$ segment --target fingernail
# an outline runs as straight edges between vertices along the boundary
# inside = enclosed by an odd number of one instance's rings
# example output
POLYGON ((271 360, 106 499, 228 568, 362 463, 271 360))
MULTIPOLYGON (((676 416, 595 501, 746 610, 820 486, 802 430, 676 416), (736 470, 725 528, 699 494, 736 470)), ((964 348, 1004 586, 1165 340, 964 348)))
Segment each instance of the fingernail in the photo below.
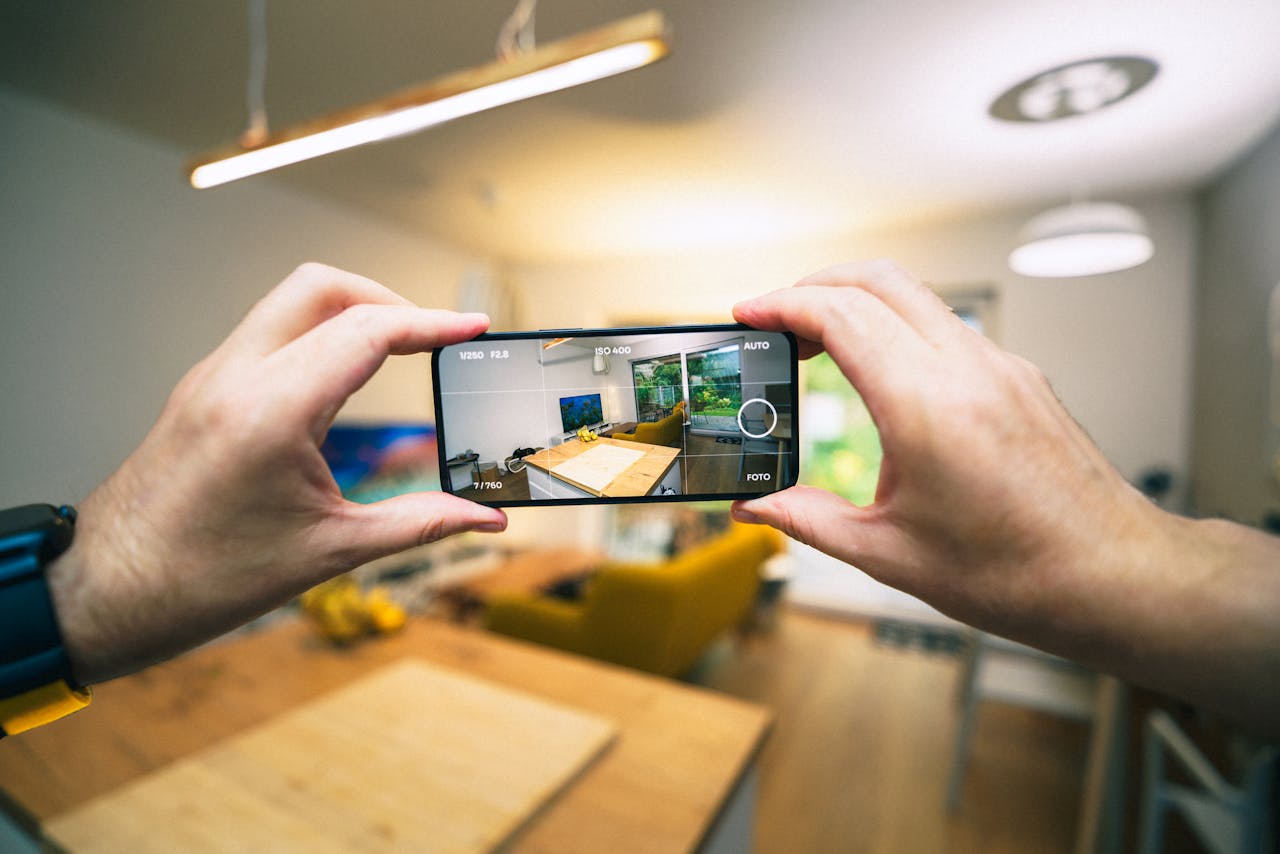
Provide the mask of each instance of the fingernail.
POLYGON ((485 522, 477 525, 472 529, 480 532, 491 533, 498 533, 504 531, 506 527, 506 521, 496 521, 492 522, 485 522))
POLYGON ((732 517, 738 521, 751 524, 759 524, 761 521, 759 517, 743 507, 740 506, 732 508, 732 517))

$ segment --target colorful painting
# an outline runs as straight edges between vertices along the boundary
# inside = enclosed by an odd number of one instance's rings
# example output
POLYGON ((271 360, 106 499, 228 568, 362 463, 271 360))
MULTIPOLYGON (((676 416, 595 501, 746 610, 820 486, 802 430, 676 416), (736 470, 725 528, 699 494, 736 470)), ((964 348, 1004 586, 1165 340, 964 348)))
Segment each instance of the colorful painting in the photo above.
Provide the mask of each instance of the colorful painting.
POLYGON ((344 497, 359 503, 371 503, 405 493, 440 489, 437 455, 437 438, 434 426, 429 424, 334 424, 320 448, 344 497))

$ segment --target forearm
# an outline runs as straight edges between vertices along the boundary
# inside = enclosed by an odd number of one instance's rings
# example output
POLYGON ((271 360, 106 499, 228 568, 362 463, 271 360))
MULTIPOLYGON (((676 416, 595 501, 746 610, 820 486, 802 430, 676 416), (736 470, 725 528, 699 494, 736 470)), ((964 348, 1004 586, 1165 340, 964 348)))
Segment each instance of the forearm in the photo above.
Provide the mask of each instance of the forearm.
POLYGON ((1151 508, 1130 520, 1126 530, 1093 553, 1083 549, 1083 560, 1056 573, 1053 566, 1038 570, 1047 577, 1044 599, 1027 612, 1033 619, 1021 621, 1014 631, 1026 642, 1221 713, 1256 732, 1272 736, 1280 735, 1280 541, 1248 528, 1220 520, 1189 520, 1151 508))

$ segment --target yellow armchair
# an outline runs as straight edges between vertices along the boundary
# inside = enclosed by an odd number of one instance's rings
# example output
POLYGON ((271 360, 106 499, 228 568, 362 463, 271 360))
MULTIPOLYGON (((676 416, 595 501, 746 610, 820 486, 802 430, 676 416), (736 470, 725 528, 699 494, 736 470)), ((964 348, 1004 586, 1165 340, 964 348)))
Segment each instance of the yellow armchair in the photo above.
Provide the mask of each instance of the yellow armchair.
POLYGON ((772 528, 734 524, 727 533, 668 561, 652 564, 611 564, 601 569, 590 581, 581 600, 573 602, 535 596, 513 595, 495 598, 487 613, 487 628, 500 633, 657 674, 675 676, 688 671, 717 636, 742 622, 755 603, 763 561, 782 549, 785 539, 772 528))
POLYGON ((668 416, 655 422, 640 422, 633 433, 613 433, 610 438, 632 441, 677 448, 683 448, 683 428, 685 419, 686 405, 685 401, 680 401, 668 416))

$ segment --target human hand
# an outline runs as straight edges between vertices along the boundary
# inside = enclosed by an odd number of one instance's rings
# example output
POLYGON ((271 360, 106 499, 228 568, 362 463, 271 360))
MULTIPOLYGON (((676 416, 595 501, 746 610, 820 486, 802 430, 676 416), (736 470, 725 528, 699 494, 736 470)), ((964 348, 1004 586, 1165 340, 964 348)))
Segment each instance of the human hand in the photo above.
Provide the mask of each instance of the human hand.
POLYGON ((155 662, 222 633, 282 603, 319 582, 375 558, 467 530, 500 531, 506 527, 505 513, 438 492, 405 495, 367 506, 344 501, 318 448, 343 402, 372 376, 388 355, 415 353, 470 339, 488 327, 485 316, 419 308, 371 280, 313 263, 301 266, 255 306, 224 343, 180 380, 151 431, 120 468, 80 505, 76 536, 70 550, 51 565, 47 576, 76 680, 88 685, 155 662))
POLYGON ((825 349, 863 397, 880 433, 884 455, 874 504, 862 508, 821 490, 801 486, 733 505, 736 519, 769 524, 974 626, 1068 657, 1221 712, 1259 733, 1280 738, 1280 562, 1280 540, 1220 519, 1192 520, 1163 512, 1127 484, 1064 409, 1037 368, 969 329, 928 289, 891 262, 871 262, 830 268, 783 290, 735 306, 737 320, 759 329, 794 331, 806 357, 825 349))
POLYGON ((1159 528, 1162 516, 1118 474, 1059 403, 1042 374, 1027 361, 1002 350, 960 321, 936 295, 900 268, 885 261, 838 266, 802 280, 797 286, 737 305, 735 318, 755 328, 794 331, 802 341, 802 356, 825 349, 861 394, 880 432, 884 455, 875 503, 865 509, 818 489, 799 487, 734 505, 738 519, 763 521, 965 621, 1009 636, 1022 637, 1044 620, 1061 620, 1059 595, 1067 587, 1089 584, 1090 566, 1112 565, 1099 559, 1099 551, 1123 548, 1126 530, 1159 528))

